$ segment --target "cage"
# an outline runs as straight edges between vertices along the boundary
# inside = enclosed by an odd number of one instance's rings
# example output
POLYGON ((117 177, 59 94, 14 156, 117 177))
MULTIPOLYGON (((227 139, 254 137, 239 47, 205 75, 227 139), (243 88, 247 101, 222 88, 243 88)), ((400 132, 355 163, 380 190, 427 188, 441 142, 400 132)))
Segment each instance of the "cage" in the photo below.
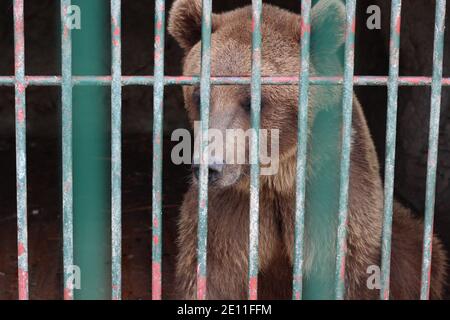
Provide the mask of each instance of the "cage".
MULTIPOLYGON (((173 282, 176 229, 179 207, 188 184, 190 169, 167 161, 174 143, 169 138, 174 128, 188 128, 180 86, 196 84, 203 88, 202 113, 205 118, 208 114, 207 89, 212 85, 240 83, 253 86, 254 94, 252 100, 254 110, 259 110, 261 87, 268 84, 303 86, 301 100, 306 98, 308 85, 337 84, 344 86, 342 170, 336 265, 344 265, 345 253, 352 96, 353 88, 361 102, 377 149, 385 190, 385 219, 381 298, 389 298, 389 249, 393 194, 416 212, 424 212, 425 230, 421 299, 428 299, 431 246, 433 224, 448 250, 450 245, 448 212, 450 208, 450 131, 448 106, 449 96, 449 35, 443 28, 449 23, 445 0, 403 2, 399 0, 345 0, 347 13, 346 22, 345 71, 341 78, 310 78, 306 72, 290 77, 262 77, 258 66, 260 39, 259 25, 262 1, 203 1, 203 61, 208 65, 210 28, 208 16, 211 12, 227 11, 245 5, 253 5, 255 26, 253 51, 256 66, 250 78, 215 78, 206 67, 198 77, 183 77, 181 67, 183 52, 165 30, 166 15, 173 1, 166 0, 57 1, 1 0, 0 5, 0 122, 1 182, 0 245, 0 299, 68 299, 79 298, 170 299, 176 290, 173 282), (81 264, 94 276, 83 277, 81 294, 68 285, 74 271, 69 266, 81 264), (89 22, 85 30, 70 30, 67 20, 72 5, 80 6, 82 23, 89 22), (380 7, 381 28, 370 29, 365 25, 369 16, 368 8, 374 4, 380 7), (86 144, 97 149, 93 167, 85 168, 94 156, 80 157, 86 144), (111 186, 111 193, 105 195, 87 187, 86 181, 98 181, 99 189, 111 186), (99 204, 90 207, 93 197, 101 198, 99 204), (90 109, 91 104, 99 104, 99 110, 90 109)), ((198 298, 205 298, 207 207, 200 209, 199 250, 198 298)), ((254 227, 248 232, 252 243, 249 261, 249 298, 257 299, 258 251, 258 229, 254 227)), ((312 1, 264 1, 302 14, 306 34, 312 1)), ((293 270, 293 299, 302 297, 302 260, 298 259, 293 270)), ((343 299, 345 288, 342 269, 337 268, 335 298, 343 299)), ((299 201, 296 250, 301 254, 303 209, 299 201)), ((309 34, 302 39, 302 66, 308 67, 309 39, 309 34)), ((258 191, 249 213, 255 227, 258 221, 258 191)), ((204 169, 201 178, 201 197, 205 199, 207 192, 206 174, 204 169)), ((305 193, 299 174, 298 200, 305 193)), ((253 124, 259 128, 258 112, 253 112, 253 124)), ((298 160, 305 161, 307 154, 304 146, 298 160)), ((253 166, 253 177, 258 177, 258 166, 253 166)), ((258 179, 253 178, 253 190, 257 190, 258 179)))

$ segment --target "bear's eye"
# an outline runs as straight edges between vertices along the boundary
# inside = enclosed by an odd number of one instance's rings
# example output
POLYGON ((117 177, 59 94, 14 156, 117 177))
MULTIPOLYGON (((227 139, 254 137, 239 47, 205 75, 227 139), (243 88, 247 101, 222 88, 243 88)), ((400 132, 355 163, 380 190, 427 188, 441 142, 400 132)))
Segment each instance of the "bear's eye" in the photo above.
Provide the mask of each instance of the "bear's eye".
POLYGON ((201 99, 200 91, 197 89, 195 90, 194 91, 192 96, 192 100, 195 106, 200 107, 201 99))
POLYGON ((251 98, 248 98, 242 102, 241 105, 244 110, 249 113, 251 112, 251 98))

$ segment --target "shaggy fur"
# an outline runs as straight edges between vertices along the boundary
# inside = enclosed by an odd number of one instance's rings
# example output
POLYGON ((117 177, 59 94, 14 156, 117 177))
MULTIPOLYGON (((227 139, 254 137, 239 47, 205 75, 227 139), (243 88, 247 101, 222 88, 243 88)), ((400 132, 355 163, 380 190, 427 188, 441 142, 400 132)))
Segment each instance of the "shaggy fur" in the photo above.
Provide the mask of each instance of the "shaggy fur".
MULTIPOLYGON (((294 227, 298 93, 298 86, 263 86, 261 128, 280 130, 280 165, 278 175, 261 177, 260 212, 260 298, 286 299, 291 297, 294 227)), ((348 252, 346 262, 346 299, 375 299, 379 297, 379 290, 369 290, 366 285, 368 275, 365 270, 371 265, 380 265, 383 210, 383 193, 376 151, 361 107, 355 96, 353 110, 353 126, 349 196, 348 252)), ((207 299, 245 299, 248 266, 249 199, 249 166, 225 165, 221 181, 209 187, 207 299)), ((414 218, 410 211, 395 201, 394 208, 391 268, 391 299, 419 299, 423 224, 414 218)), ((211 70, 213 76, 248 76, 251 72, 251 7, 246 7, 212 17, 213 32, 212 37, 211 70)), ((300 16, 269 5, 264 5, 262 29, 263 41, 263 75, 294 75, 299 73, 300 16)), ((337 51, 343 42, 345 9, 339 0, 322 0, 312 10, 312 75, 326 72, 336 64, 337 51), (332 33, 328 32, 330 25, 336 26, 332 33), (315 34, 322 35, 320 39, 313 38, 315 34)), ((196 296, 196 280, 198 187, 194 181, 184 198, 179 223, 176 275, 179 298, 192 299, 196 296)), ((170 13, 169 30, 185 51, 184 75, 199 75, 200 69, 201 0, 177 0, 170 13)), ((242 108, 249 96, 249 87, 233 86, 212 86, 211 97, 210 127, 222 130, 237 128, 246 130, 250 127, 249 112, 242 108)), ((321 112, 334 105, 341 96, 341 88, 337 86, 326 88, 312 86, 310 92, 310 126, 321 112)), ((442 298, 445 281, 446 254, 439 240, 434 236, 431 281, 431 298, 442 298)), ((185 104, 191 121, 199 120, 199 109, 194 87, 186 86, 184 90, 185 104)), ((307 276, 316 261, 314 248, 320 245, 334 247, 334 243, 315 244, 306 238, 305 271, 307 276)), ((327 160, 335 150, 324 145, 319 161, 327 160)), ((320 173, 316 166, 307 173, 308 182, 320 173)))

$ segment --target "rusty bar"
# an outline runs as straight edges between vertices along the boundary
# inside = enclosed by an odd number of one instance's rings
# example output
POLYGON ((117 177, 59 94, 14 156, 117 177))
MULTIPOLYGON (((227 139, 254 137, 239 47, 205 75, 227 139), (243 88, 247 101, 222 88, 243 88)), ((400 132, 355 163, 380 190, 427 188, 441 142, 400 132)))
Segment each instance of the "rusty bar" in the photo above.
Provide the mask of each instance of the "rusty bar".
POLYGON ((250 162, 251 166, 250 179, 250 217, 249 250, 249 264, 248 287, 248 292, 249 300, 257 300, 258 290, 258 267, 259 261, 258 257, 259 237, 259 182, 260 176, 259 153, 259 141, 261 101, 261 70, 262 56, 261 52, 262 48, 261 22, 262 16, 262 0, 252 0, 252 66, 251 89, 251 122, 252 132, 250 146, 250 162))
POLYGON ((444 44, 445 17, 446 9, 446 0, 436 0, 436 10, 434 40, 433 61, 433 68, 431 92, 430 131, 429 129, 429 144, 427 166, 425 217, 425 222, 423 238, 423 250, 420 300, 425 300, 429 299, 431 270, 432 250, 433 231, 435 199, 436 177, 438 154, 439 125, 440 119, 441 100, 443 64, 444 44))
POLYGON ((298 144, 296 174, 297 172, 296 189, 295 229, 294 242, 293 286, 292 298, 298 300, 302 298, 304 251, 303 252, 305 207, 306 173, 306 161, 308 139, 308 108, 309 76, 310 54, 310 24, 311 0, 302 0, 301 5, 301 62, 299 91, 298 120, 298 144))
POLYGON ((25 53, 24 32, 24 13, 23 0, 14 0, 13 6, 14 18, 14 34, 15 56, 15 109, 16 141, 16 166, 17 188, 17 218, 18 272, 18 294, 20 300, 29 300, 28 246, 27 209, 27 179, 26 156, 26 104, 25 91, 26 91, 24 58, 25 53))
POLYGON ((384 213, 382 237, 381 285, 380 299, 387 300, 389 299, 390 268, 391 250, 392 224, 393 210, 393 201, 395 166, 396 135, 397 121, 398 88, 399 66, 400 34, 401 22, 401 0, 393 0, 391 8, 390 47, 390 53, 388 89, 388 102, 387 121, 386 146, 384 196, 384 213))
POLYGON ((200 111, 201 124, 200 137, 200 167, 199 188, 198 217, 198 239, 197 284, 197 299, 202 300, 206 299, 207 256, 208 212, 208 155, 207 151, 208 143, 209 113, 210 101, 211 79, 211 32, 212 26, 211 22, 212 16, 212 0, 203 0, 202 9, 201 50, 201 61, 200 98, 201 102, 200 111))
POLYGON ((121 222, 122 218, 122 201, 121 197, 122 177, 122 157, 121 153, 122 148, 121 125, 122 101, 121 68, 121 0, 111 0, 111 35, 112 73, 111 96, 111 193, 111 233, 112 241, 111 264, 112 280, 111 287, 113 300, 120 300, 122 296, 121 258, 122 252, 122 226, 121 222))
POLYGON ((73 285, 71 281, 73 273, 72 266, 74 265, 73 248, 73 165, 72 142, 72 62, 71 31, 67 21, 68 11, 71 4, 71 0, 61 0, 61 33, 62 55, 61 99, 62 103, 62 151, 63 199, 63 255, 64 277, 64 300, 72 300, 74 296, 73 285))
MULTIPOLYGON (((112 77, 106 76, 73 76, 73 85, 91 85, 106 86, 110 85, 112 81, 112 77)), ((62 79, 58 76, 25 76, 25 82, 27 86, 31 85, 36 86, 57 86, 61 85, 62 79)), ((356 86, 387 86, 389 77, 385 76, 369 76, 353 76, 353 84, 356 86)), ((261 77, 262 85, 298 85, 301 80, 298 76, 274 76, 270 77, 261 77)), ((432 77, 410 76, 400 76, 398 82, 398 86, 430 86, 432 82, 432 77)), ((211 77, 211 85, 247 85, 251 83, 251 77, 211 77)), ((164 79, 164 85, 194 85, 200 83, 200 77, 191 76, 166 76, 164 79)), ((121 81, 122 85, 127 86, 133 85, 146 86, 152 86, 154 83, 154 76, 122 76, 121 81)), ((343 77, 323 77, 311 76, 309 81, 310 85, 343 85, 343 77)), ((0 76, 0 86, 14 86, 15 81, 15 77, 11 76, 0 76)), ((443 78, 441 84, 445 87, 450 86, 450 78, 443 78)))
POLYGON ((336 256, 336 271, 335 275, 336 287, 336 299, 340 300, 344 299, 345 293, 345 267, 347 248, 347 241, 346 237, 348 224, 348 200, 349 178, 351 143, 352 119, 353 93, 354 62, 355 38, 355 18, 356 0, 348 0, 346 3, 346 26, 344 82, 343 100, 342 104, 343 108, 342 141, 341 161, 340 166, 340 184, 339 207, 339 221, 337 237, 336 256))
POLYGON ((165 14, 165 0, 156 0, 155 5, 155 20, 154 59, 155 63, 154 72, 154 91, 153 96, 154 100, 153 121, 153 167, 152 210, 152 219, 153 223, 152 232, 152 298, 160 301, 162 293, 161 289, 162 285, 161 271, 162 267, 162 172, 163 142, 163 114, 164 92, 164 74, 165 14))

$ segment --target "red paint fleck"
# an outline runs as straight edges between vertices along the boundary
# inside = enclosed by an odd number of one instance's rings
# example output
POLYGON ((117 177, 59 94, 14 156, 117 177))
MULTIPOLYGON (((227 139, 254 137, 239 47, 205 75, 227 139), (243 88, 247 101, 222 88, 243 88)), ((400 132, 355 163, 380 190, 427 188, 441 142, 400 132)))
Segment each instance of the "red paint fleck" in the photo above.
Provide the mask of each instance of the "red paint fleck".
POLYGON ((342 259, 340 269, 340 277, 342 281, 345 277, 345 254, 344 257, 342 259))
POLYGON ((160 21, 158 21, 156 27, 158 30, 161 30, 162 26, 162 22, 160 21))
POLYGON ((161 271, 161 263, 157 262, 153 262, 152 265, 152 299, 155 300, 161 300, 161 278, 162 280, 161 271))
POLYGON ((431 79, 427 77, 401 77, 401 78, 403 81, 415 84, 425 83, 431 79))
POLYGON ((155 139, 155 143, 159 145, 160 143, 161 145, 161 137, 158 133, 158 135, 156 135, 155 139))
POLYGON ((206 298, 206 277, 204 276, 199 275, 197 278, 197 299, 200 300, 205 300, 206 298))
MULTIPOLYGON (((16 59, 15 64, 15 69, 17 74, 18 70, 22 68, 23 67, 23 63, 20 59, 16 59)), ((19 54, 16 50, 16 56, 20 54, 20 52, 19 54)))
POLYGON ((17 121, 21 123, 24 122, 25 118, 25 114, 23 109, 20 109, 18 112, 17 117, 17 121))
MULTIPOLYGON (((383 295, 384 300, 388 300, 389 298, 389 292, 387 289, 384 293, 384 297, 383 295)), ((387 285, 389 285, 388 283, 387 285)))
POLYGON ((23 243, 21 242, 19 242, 18 247, 18 255, 19 257, 23 255, 25 252, 25 248, 23 243))
POLYGON ((19 296, 19 300, 27 300, 28 298, 28 272, 20 268, 18 270, 18 286, 19 296))
POLYGON ((153 238, 153 243, 156 247, 158 245, 159 241, 159 237, 156 235, 154 235, 153 238))
MULTIPOLYGON (((345 268, 346 258, 347 248, 347 244, 345 241, 342 246, 340 251, 342 255, 341 263, 340 268, 340 279, 343 280, 345 279, 345 268)), ((346 227, 347 225, 348 220, 346 218, 346 227)))
POLYGON ((397 34, 400 34, 401 28, 401 17, 399 16, 396 21, 395 30, 397 34))
POLYGON ((21 83, 18 83, 17 86, 18 91, 21 95, 22 94, 25 92, 25 85, 21 83))
POLYGON ((286 82, 295 81, 296 79, 296 77, 282 76, 274 78, 273 79, 274 81, 279 82, 286 82))
POLYGON ((114 32, 113 31, 114 36, 119 36, 120 34, 120 28, 119 27, 115 27, 114 32))
POLYGON ((188 76, 178 76, 174 78, 176 82, 177 81, 191 81, 195 78, 188 76))
POLYGON ((118 45, 119 47, 119 41, 115 39, 113 41, 113 46, 117 47, 118 45))
POLYGON ((153 226, 154 228, 158 228, 159 222, 158 224, 158 220, 159 219, 155 218, 153 220, 153 226))
POLYGON ((17 22, 14 27, 14 28, 17 33, 17 34, 22 35, 24 30, 23 10, 23 1, 15 1, 14 6, 14 15, 19 18, 17 22))
POLYGON ((257 300, 257 293, 258 287, 257 289, 258 280, 256 276, 252 277, 251 277, 249 281, 249 300, 257 300))
POLYGON ((157 202, 161 201, 161 193, 159 192, 157 192, 155 196, 156 197, 156 201, 159 201, 157 202))
POLYGON ((15 62, 15 66, 16 74, 18 70, 23 68, 24 64, 23 58, 24 50, 24 45, 23 40, 19 38, 15 47, 15 54, 16 58, 15 62))
POLYGON ((304 19, 302 17, 301 22, 301 37, 303 37, 305 33, 309 33, 311 29, 310 24, 305 23, 304 19))
POLYGON ((73 300, 73 290, 72 290, 68 288, 64 288, 64 300, 73 300))

